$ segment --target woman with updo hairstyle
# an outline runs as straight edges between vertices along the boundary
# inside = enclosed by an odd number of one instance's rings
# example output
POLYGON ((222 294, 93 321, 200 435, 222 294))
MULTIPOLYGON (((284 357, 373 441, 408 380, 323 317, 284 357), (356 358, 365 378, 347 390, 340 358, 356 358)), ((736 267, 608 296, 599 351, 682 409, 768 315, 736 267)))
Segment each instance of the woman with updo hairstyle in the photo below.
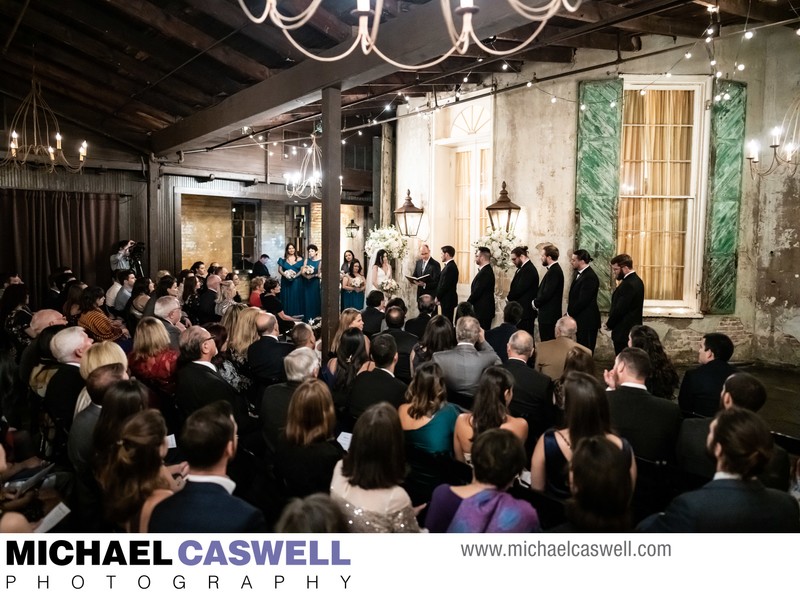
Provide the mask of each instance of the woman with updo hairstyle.
POLYGON ((629 465, 620 449, 605 437, 593 436, 581 440, 575 448, 570 465, 570 488, 571 496, 565 504, 565 513, 569 523, 556 528, 556 532, 623 532, 630 531, 632 527, 631 503, 633 490, 629 465))
POLYGON ((261 297, 264 292, 265 277, 261 276, 251 278, 250 285, 250 294, 248 300, 248 304, 253 307, 261 307, 261 297))
POLYGON ((524 445, 528 432, 528 425, 524 419, 511 416, 508 411, 508 405, 512 399, 514 379, 510 372, 499 366, 493 366, 484 370, 474 396, 472 411, 460 414, 455 424, 454 445, 455 459, 471 465, 472 443, 483 432, 489 429, 499 428, 512 432, 524 445))
POLYGON ((425 526, 430 532, 477 533, 524 533, 540 531, 538 515, 528 502, 516 499, 506 492, 524 467, 525 453, 523 445, 511 432, 501 429, 487 429, 476 438, 473 445, 473 478, 471 484, 460 486, 440 485, 434 490, 426 518, 425 526))
POLYGON ((585 373, 571 371, 566 377, 564 383, 566 427, 562 429, 549 429, 539 439, 535 447, 531 461, 531 488, 564 499, 570 496, 568 480, 569 464, 573 454, 573 448, 582 439, 595 436, 604 437, 623 452, 631 477, 631 482, 635 485, 636 473, 636 464, 632 448, 626 439, 618 436, 612 432, 608 399, 605 391, 596 378, 585 373))
POLYGON ((283 334, 290 331, 298 320, 285 312, 282 300, 279 296, 283 287, 276 278, 269 277, 264 280, 264 290, 261 296, 261 300, 260 307, 266 311, 273 314, 277 319, 279 327, 279 333, 283 334))
POLYGON ((410 367, 412 374, 416 366, 428 361, 432 360, 433 353, 453 349, 457 344, 454 326, 447 318, 441 315, 437 315, 432 317, 426 326, 421 339, 413 348, 410 357, 410 367))
POLYGON ((153 507, 184 486, 183 474, 189 469, 182 464, 182 473, 175 480, 162 462, 168 451, 166 440, 166 425, 160 413, 155 410, 146 410, 135 414, 124 423, 119 434, 119 439, 112 444, 108 463, 98 474, 98 481, 104 493, 104 511, 108 520, 130 533, 146 533, 153 507))
POLYGON ((235 297, 237 293, 235 283, 231 280, 225 280, 220 283, 220 286, 215 305, 215 314, 221 317, 230 306, 235 303, 234 297, 235 297))
POLYGON ((420 532, 410 497, 401 485, 406 472, 403 432, 396 409, 385 401, 369 407, 356 421, 349 450, 342 461, 338 462, 334 470, 330 488, 331 498, 341 504, 353 532, 420 532))
POLYGON ((93 435, 93 447, 94 455, 93 466, 96 476, 100 476, 108 465, 114 452, 112 447, 119 438, 122 427, 130 417, 146 408, 148 396, 148 390, 144 385, 136 380, 122 380, 110 386, 106 391, 103 397, 103 405, 93 435))
POLYGON ((439 364, 428 362, 422 364, 415 370, 412 381, 405 394, 406 403, 399 406, 398 413, 405 436, 408 445, 433 454, 444 453, 452 455, 454 428, 460 411, 454 404, 447 402, 447 390, 439 364))
POLYGON ((308 379, 296 388, 290 400, 283 438, 278 443, 276 459, 276 468, 280 477, 284 480, 289 496, 304 497, 313 493, 328 493, 334 468, 344 455, 345 451, 336 440, 334 433, 336 418, 331 392, 325 383, 317 379, 308 379))
POLYGON ((134 332, 138 322, 142 318, 150 300, 155 287, 150 278, 145 277, 136 279, 132 288, 130 297, 123 308, 122 316, 126 323, 129 330, 134 332))
POLYGON ((321 377, 332 391, 335 404, 339 410, 346 406, 352 384, 357 374, 374 368, 374 364, 370 360, 366 347, 366 338, 358 328, 349 328, 341 334, 335 358, 330 359, 322 371, 321 377))
POLYGON ((654 395, 669 400, 674 399, 674 393, 679 385, 679 378, 674 366, 665 351, 658 334, 652 327, 644 325, 636 325, 629 332, 628 346, 642 349, 648 354, 651 364, 651 372, 646 379, 645 384, 649 392, 654 395))

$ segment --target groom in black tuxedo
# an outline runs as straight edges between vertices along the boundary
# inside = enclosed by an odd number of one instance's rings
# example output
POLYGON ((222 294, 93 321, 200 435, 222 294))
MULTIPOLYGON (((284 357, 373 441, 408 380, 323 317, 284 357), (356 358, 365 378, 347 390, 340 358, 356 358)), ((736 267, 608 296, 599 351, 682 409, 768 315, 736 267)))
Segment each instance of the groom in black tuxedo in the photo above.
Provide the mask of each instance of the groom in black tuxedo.
POLYGON ((431 257, 429 246, 425 244, 420 245, 419 258, 416 262, 413 277, 418 278, 424 275, 430 275, 426 279, 417 282, 417 299, 425 294, 435 296, 439 281, 441 270, 440 263, 431 257))
POLYGON ((455 308, 458 302, 457 287, 459 275, 458 268, 454 260, 455 250, 452 246, 446 245, 441 248, 444 265, 441 272, 437 288, 435 293, 436 301, 441 307, 441 314, 452 322, 455 308))

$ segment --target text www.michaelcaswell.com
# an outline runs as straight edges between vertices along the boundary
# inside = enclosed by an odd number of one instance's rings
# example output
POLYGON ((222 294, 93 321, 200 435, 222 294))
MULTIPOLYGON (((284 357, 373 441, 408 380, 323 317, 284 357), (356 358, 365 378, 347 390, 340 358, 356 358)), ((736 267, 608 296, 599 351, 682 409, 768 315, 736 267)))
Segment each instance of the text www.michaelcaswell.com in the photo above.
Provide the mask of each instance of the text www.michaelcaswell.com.
POLYGON ((628 539, 614 544, 600 543, 585 543, 569 541, 558 543, 534 541, 529 542, 502 544, 461 544, 461 554, 465 557, 533 557, 552 558, 575 557, 672 557, 672 548, 670 544, 634 543, 628 539))

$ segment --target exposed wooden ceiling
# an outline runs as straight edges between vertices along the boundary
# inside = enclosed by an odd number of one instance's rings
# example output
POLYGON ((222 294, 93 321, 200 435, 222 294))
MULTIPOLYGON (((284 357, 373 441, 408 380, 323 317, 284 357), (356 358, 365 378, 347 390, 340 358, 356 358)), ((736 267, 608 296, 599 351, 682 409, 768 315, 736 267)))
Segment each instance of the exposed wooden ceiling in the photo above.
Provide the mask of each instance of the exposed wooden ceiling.
MULTIPOLYGON (((319 111, 319 85, 340 81, 343 89, 343 115, 351 125, 381 112, 389 98, 453 90, 467 74, 475 84, 489 75, 502 76, 502 61, 483 59, 478 51, 450 58, 432 69, 400 72, 373 58, 355 55, 344 63, 325 65, 304 58, 273 25, 250 23, 234 0, 0 0, 0 98, 3 102, 3 136, 19 101, 28 93, 33 69, 49 104, 60 117, 130 149, 161 154, 181 148, 213 146, 236 137, 243 124, 262 129, 303 121, 309 130, 319 111)), ((585 1, 576 13, 561 11, 549 23, 533 47, 505 61, 516 71, 526 62, 571 62, 580 49, 603 49, 628 53, 641 49, 641 35, 700 36, 709 21, 705 2, 684 0, 623 1, 614 2, 585 1)), ((427 15, 439 10, 436 0, 385 0, 383 18, 389 38, 408 59, 434 53, 441 42, 426 25, 427 15)), ((306 47, 325 51, 351 39, 355 0, 324 0, 323 7, 295 37, 306 47)), ((718 0, 721 24, 778 22, 798 17, 788 0, 718 0)), ((497 1, 481 10, 488 15, 485 27, 497 48, 514 47, 532 28, 494 6, 507 4, 497 1)), ((286 0, 279 4, 283 12, 300 12, 307 0, 286 0)), ((264 0, 247 0, 255 10, 264 0)))

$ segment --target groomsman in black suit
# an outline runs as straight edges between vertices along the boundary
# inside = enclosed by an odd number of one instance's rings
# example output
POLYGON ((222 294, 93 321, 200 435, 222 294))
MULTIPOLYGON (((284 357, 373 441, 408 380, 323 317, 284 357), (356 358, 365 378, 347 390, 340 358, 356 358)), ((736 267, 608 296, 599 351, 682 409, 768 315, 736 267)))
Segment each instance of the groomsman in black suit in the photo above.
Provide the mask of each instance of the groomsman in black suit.
POLYGON ((495 315, 495 299, 494 295, 495 285, 495 276, 490 262, 491 258, 491 253, 488 247, 479 247, 475 253, 475 262, 479 269, 471 284, 471 292, 467 301, 472 304, 481 327, 485 331, 489 330, 495 315))
POLYGON ((417 299, 425 294, 431 295, 435 295, 437 290, 441 271, 441 264, 431 257, 428 244, 421 244, 419 253, 420 257, 416 262, 413 277, 418 278, 424 275, 430 275, 426 279, 417 282, 417 299))
POLYGON ((564 287, 564 279, 563 272, 557 261, 559 257, 559 251, 557 247, 551 244, 545 244, 542 249, 541 256, 542 264, 547 270, 538 288, 537 296, 533 304, 538 313, 540 341, 544 342, 555 338, 555 326, 557 321, 562 315, 562 303, 564 287))
POLYGON ((575 319, 577 324, 576 342, 588 348, 593 352, 595 348, 598 331, 601 325, 601 318, 597 300, 599 288, 599 280, 594 270, 589 265, 592 259, 587 250, 579 249, 574 252, 571 257, 571 264, 575 274, 569 292, 568 298, 567 315, 575 319))
POLYGON ((458 268, 454 260, 455 250, 453 246, 447 245, 441 248, 443 266, 440 274, 438 286, 435 294, 437 303, 441 306, 442 315, 452 322, 455 309, 458 303, 457 288, 459 273, 458 268))
POLYGON ((533 336, 536 315, 532 303, 537 294, 539 283, 538 273, 534 265, 529 259, 527 246, 520 246, 513 249, 511 253, 511 258, 516 268, 510 287, 507 299, 519 303, 523 309, 522 318, 518 325, 519 329, 524 330, 533 336))
POLYGON ((611 336, 615 351, 618 355, 627 345, 630 330, 633 326, 642 324, 643 317, 644 287, 643 283, 633 269, 633 260, 629 254, 619 254, 611 260, 612 273, 619 283, 612 295, 609 314, 605 327, 611 331, 611 336))

